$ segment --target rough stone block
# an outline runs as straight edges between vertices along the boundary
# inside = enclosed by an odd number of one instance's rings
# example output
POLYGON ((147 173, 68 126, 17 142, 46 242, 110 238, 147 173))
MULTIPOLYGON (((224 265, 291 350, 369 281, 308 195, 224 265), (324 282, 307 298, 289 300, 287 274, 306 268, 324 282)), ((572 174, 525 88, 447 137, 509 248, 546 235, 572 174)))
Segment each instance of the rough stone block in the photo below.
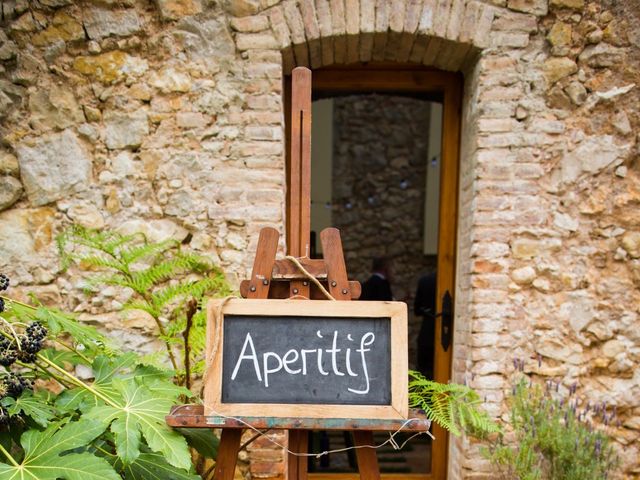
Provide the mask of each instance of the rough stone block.
POLYGON ((92 159, 72 130, 68 129, 62 132, 39 137, 32 141, 26 141, 18 145, 16 149, 23 183, 31 204, 35 206, 43 205, 62 198, 66 195, 88 188, 91 176, 92 166, 92 159))
POLYGON ((345 12, 346 10, 345 25, 346 33, 349 35, 356 35, 360 33, 360 0, 345 0, 345 12))
POLYGON ((548 0, 508 0, 507 6, 510 9, 522 12, 529 13, 533 14, 537 16, 545 16, 548 12, 548 0))
POLYGON ((176 70, 176 68, 168 67, 156 72, 153 72, 149 81, 150 84, 164 93, 179 92, 185 93, 190 91, 192 84, 191 79, 188 73, 176 70))
POLYGON ((624 49, 615 47, 605 43, 598 43, 600 44, 587 46, 579 56, 579 61, 583 62, 592 67, 600 68, 607 67, 611 67, 619 64, 623 62, 625 58, 625 53, 624 49))
POLYGON ((419 23, 422 10, 423 2, 422 0, 408 0, 404 20, 403 30, 405 33, 412 34, 416 32, 418 28, 419 23))
POLYGON ((446 37, 451 40, 455 40, 458 39, 464 19, 465 1, 461 0, 453 0, 447 28, 446 33, 446 37))
POLYGON ((259 12, 261 8, 261 2, 258 0, 227 0, 222 4, 227 12, 236 17, 242 17, 246 16, 253 15, 259 12))
POLYGON ((176 115, 176 123, 179 127, 184 128, 200 128, 205 126, 209 123, 207 117, 201 113, 197 112, 178 112, 176 115))
POLYGON ((236 35, 236 47, 241 51, 252 49, 278 49, 278 43, 273 35, 266 33, 252 33, 240 34, 240 33, 236 35))
POLYGON ((55 15, 51 24, 46 29, 35 34, 32 38, 33 44, 40 46, 51 44, 61 41, 74 41, 84 39, 85 33, 82 25, 78 20, 60 10, 55 15))
POLYGON ((402 33, 404 25, 405 9, 406 8, 405 1, 391 0, 387 0, 387 5, 389 20, 389 28, 391 32, 402 33))
MULTIPOLYGON (((332 32, 334 36, 338 36, 346 34, 346 26, 344 4, 344 0, 329 0, 330 9, 331 9, 332 28, 332 32)), ((337 50, 334 55, 338 53, 337 50)))
POLYGON ((495 47, 499 47, 522 48, 526 47, 529 43, 529 33, 509 32, 501 32, 497 31, 491 33, 491 45, 495 47))
POLYGON ((0 176, 0 211, 4 210, 15 204, 22 194, 23 188, 19 180, 11 176, 0 176))
POLYGON ((559 21, 554 24, 547 35, 547 39, 553 47, 561 47, 566 46, 571 44, 572 36, 572 28, 570 24, 559 21))
POLYGON ((112 111, 108 112, 104 115, 105 127, 105 142, 108 149, 136 148, 140 146, 145 138, 149 133, 147 114, 144 110, 140 110, 128 114, 112 111))
POLYGON ((565 57, 559 58, 551 58, 546 61, 543 66, 543 70, 545 78, 547 81, 548 85, 551 85, 563 78, 564 78, 577 72, 578 68, 577 64, 569 58, 565 57))
POLYGON ((461 15, 461 22, 459 34, 459 41, 466 43, 472 43, 476 28, 476 20, 480 10, 481 4, 477 1, 471 1, 466 4, 464 11, 461 15))
POLYGON ((585 0, 550 0, 550 7, 559 9, 566 8, 576 10, 582 10, 585 5, 585 0))
POLYGON ((284 16, 287 22, 292 41, 295 44, 304 44, 306 39, 305 34, 305 26, 301 15, 296 3, 284 3, 284 16))
POLYGON ((491 43, 491 38, 490 34, 495 14, 495 8, 490 5, 482 4, 479 12, 477 16, 475 35, 473 37, 473 44, 478 47, 483 48, 489 47, 491 43))
POLYGON ((259 140, 276 141, 282 139, 282 128, 275 126, 247 126, 245 132, 246 137, 251 140, 259 140))
POLYGON ((18 176, 19 170, 19 164, 17 159, 14 155, 7 152, 0 152, 0 174, 7 175, 18 176))
POLYGON ((145 73, 148 69, 148 62, 144 59, 137 57, 133 57, 119 50, 115 50, 94 56, 80 56, 75 58, 73 65, 74 69, 79 72, 103 83, 108 84, 121 79, 126 75, 139 76, 145 73))
POLYGON ((320 29, 316 15, 315 5, 313 0, 301 0, 299 6, 304 26, 304 33, 307 39, 311 41, 320 38, 320 29))
POLYGON ((447 38, 447 29, 451 12, 452 4, 454 0, 437 0, 437 7, 434 13, 433 19, 434 25, 434 34, 438 37, 443 38, 447 38))
POLYGON ((29 99, 29 105, 32 115, 32 121, 38 124, 51 128, 64 129, 76 124, 84 121, 84 114, 71 91, 57 85, 53 85, 50 89, 44 89, 36 91, 29 99))
POLYGON ((136 11, 132 9, 122 10, 107 9, 92 7, 83 10, 83 24, 89 38, 93 40, 98 40, 112 35, 121 36, 131 35, 140 31, 142 27, 140 20, 136 11))
POLYGON ((235 44, 227 27, 224 21, 214 18, 205 20, 188 17, 178 22, 173 32, 174 37, 178 39, 182 44, 182 46, 191 60, 206 60, 217 59, 235 54, 235 44))
POLYGON ((231 18, 230 24, 233 30, 240 32, 247 33, 251 33, 260 32, 269 28, 269 21, 268 17, 264 16, 249 16, 247 17, 235 18, 231 18))
POLYGON ((280 48, 285 48, 291 45, 291 39, 289 29, 282 10, 279 6, 271 10, 269 16, 269 20, 276 39, 276 46, 280 48))
POLYGON ((434 31, 434 20, 437 8, 437 0, 423 0, 423 5, 418 27, 418 33, 422 35, 432 35, 434 31))
POLYGON ((18 265, 24 267, 17 270, 12 277, 12 281, 34 281, 32 274, 36 275, 36 267, 43 267, 43 258, 37 253, 51 244, 53 231, 53 222, 55 211, 48 207, 32 209, 10 209, 0 214, 0 229, 3 233, 0 237, 0 250, 2 254, 0 258, 0 267, 3 267, 3 271, 7 271, 6 267, 18 265))
POLYGON ((360 0, 360 31, 363 33, 372 33, 375 31, 376 15, 376 0, 360 0))
POLYGON ((201 0, 156 0, 156 3, 160 11, 162 18, 168 20, 176 20, 186 16, 194 15, 202 12, 202 5, 201 0))
POLYGON ((506 10, 504 11, 500 11, 499 16, 493 21, 493 30, 519 32, 535 33, 538 28, 538 20, 536 16, 532 14, 519 13, 506 10))

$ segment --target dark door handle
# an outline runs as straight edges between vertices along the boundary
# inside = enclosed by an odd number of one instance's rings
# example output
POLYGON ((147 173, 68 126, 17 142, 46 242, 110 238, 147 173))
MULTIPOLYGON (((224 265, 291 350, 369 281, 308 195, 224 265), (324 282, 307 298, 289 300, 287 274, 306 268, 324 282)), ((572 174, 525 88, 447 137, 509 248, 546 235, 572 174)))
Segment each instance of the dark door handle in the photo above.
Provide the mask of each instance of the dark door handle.
POLYGON ((452 332, 453 312, 452 297, 449 291, 447 289, 442 298, 442 311, 438 316, 442 316, 441 333, 441 345, 445 352, 447 351, 451 343, 452 332))

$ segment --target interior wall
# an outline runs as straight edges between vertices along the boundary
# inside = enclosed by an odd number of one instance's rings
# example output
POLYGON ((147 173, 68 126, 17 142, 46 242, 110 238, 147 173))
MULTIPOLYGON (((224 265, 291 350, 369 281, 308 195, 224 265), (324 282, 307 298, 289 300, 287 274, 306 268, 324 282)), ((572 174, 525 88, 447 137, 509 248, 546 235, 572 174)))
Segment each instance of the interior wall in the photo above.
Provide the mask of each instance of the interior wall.
POLYGON ((332 215, 332 190, 333 134, 333 99, 323 99, 312 102, 312 129, 311 176, 312 180, 311 197, 311 219, 312 231, 316 231, 316 241, 315 246, 317 254, 323 252, 319 237, 320 232, 324 229, 333 226, 332 215))
MULTIPOLYGON (((351 277, 364 282, 370 274, 372 259, 379 256, 392 257, 394 272, 392 288, 395 299, 408 302, 411 311, 418 278, 425 272, 435 268, 435 256, 424 256, 425 187, 428 152, 430 102, 412 98, 384 95, 354 95, 334 99, 333 200, 333 223, 341 230, 347 268, 351 277)), ((421 321, 410 315, 409 330, 410 345, 409 358, 412 366, 416 356, 415 342, 421 321)))

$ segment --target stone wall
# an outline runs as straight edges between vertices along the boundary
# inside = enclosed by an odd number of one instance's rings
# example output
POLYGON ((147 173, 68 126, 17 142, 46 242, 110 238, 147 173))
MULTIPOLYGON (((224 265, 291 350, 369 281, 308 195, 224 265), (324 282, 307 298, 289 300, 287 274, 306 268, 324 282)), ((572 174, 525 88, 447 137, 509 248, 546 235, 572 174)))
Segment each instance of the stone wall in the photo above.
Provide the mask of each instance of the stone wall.
MULTIPOLYGON (((22 294, 28 291, 89 317, 139 350, 155 348, 148 327, 119 319, 117 291, 84 297, 80 272, 60 275, 52 236, 70 223, 145 231, 153 238, 190 238, 190 247, 213 256, 233 278, 247 276, 259 229, 267 224, 283 230, 284 186, 282 76, 295 65, 321 66, 362 61, 410 62, 465 73, 457 264, 456 317, 453 375, 478 389, 494 415, 504 414, 511 357, 542 355, 542 367, 535 372, 568 385, 576 381, 594 399, 617 405, 620 423, 609 427, 620 449, 628 477, 640 475, 640 370, 639 312, 640 298, 640 169, 638 158, 640 27, 637 3, 606 0, 414 0, 407 1, 335 0, 170 0, 86 0, 4 0, 0 17, 0 269, 12 276, 22 294)), ((450 478, 487 478, 494 475, 477 453, 477 446, 465 439, 451 441, 450 478)), ((255 478, 283 478, 284 465, 279 456, 261 450, 251 461, 255 478)))
MULTIPOLYGON (((636 242, 640 221, 636 212, 640 201, 640 176, 637 111, 629 106, 638 104, 638 63, 638 10, 611 3, 556 1, 548 2, 509 2, 506 9, 498 9, 493 24, 492 45, 466 73, 461 175, 456 339, 454 347, 454 380, 466 381, 480 392, 492 413, 504 415, 504 398, 509 389, 513 357, 527 359, 526 371, 536 376, 562 381, 563 388, 576 381, 588 399, 614 405, 622 415, 607 431, 616 438, 626 474, 634 479, 639 473, 637 420, 640 377, 631 365, 638 362, 638 257, 636 242), (538 367, 535 358, 539 354, 543 363, 538 367)), ((450 449, 451 459, 479 458, 478 445, 455 438, 450 449)), ((473 477, 490 477, 493 467, 476 459, 460 471, 450 465, 452 478, 464 478, 466 469, 474 471, 473 477)))
MULTIPOLYGON (((393 273, 392 289, 395 298, 408 303, 411 312, 418 278, 427 271, 435 269, 435 257, 423 255, 423 240, 428 133, 429 129, 429 101, 389 95, 355 95, 334 99, 333 224, 341 230, 345 258, 350 276, 363 282, 371 275, 371 263, 374 257, 386 256, 392 259, 393 273)), ((416 350, 415 345, 420 326, 421 317, 416 320, 410 313, 409 332, 410 343, 409 354, 411 366, 415 368, 416 350)))

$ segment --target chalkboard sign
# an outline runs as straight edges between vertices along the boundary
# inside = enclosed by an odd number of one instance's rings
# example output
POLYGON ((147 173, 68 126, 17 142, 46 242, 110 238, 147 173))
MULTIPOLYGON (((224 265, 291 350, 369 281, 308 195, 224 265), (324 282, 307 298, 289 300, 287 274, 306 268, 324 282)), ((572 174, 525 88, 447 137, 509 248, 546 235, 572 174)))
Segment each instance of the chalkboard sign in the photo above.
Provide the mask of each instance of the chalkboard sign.
POLYGON ((223 304, 213 299, 208 305, 208 366, 205 387, 205 413, 211 415, 334 418, 407 418, 407 337, 406 304, 399 302, 361 302, 233 299, 223 304))

